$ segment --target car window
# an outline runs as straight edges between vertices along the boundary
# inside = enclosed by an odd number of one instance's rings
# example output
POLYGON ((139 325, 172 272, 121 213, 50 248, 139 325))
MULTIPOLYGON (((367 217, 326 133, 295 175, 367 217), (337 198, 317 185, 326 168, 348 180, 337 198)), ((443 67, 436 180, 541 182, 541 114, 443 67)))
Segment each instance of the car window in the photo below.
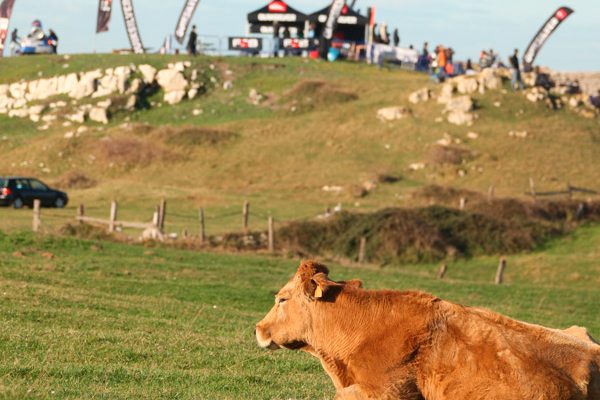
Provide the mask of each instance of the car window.
POLYGON ((16 179, 15 182, 15 188, 18 189, 29 189, 30 187, 29 182, 25 179, 16 179))
POLYGON ((3 188, 7 186, 8 182, 8 181, 2 178, 0 178, 0 188, 3 188))
POLYGON ((32 179, 31 181, 30 179, 30 185, 33 190, 47 191, 48 189, 48 187, 41 182, 37 180, 32 179))

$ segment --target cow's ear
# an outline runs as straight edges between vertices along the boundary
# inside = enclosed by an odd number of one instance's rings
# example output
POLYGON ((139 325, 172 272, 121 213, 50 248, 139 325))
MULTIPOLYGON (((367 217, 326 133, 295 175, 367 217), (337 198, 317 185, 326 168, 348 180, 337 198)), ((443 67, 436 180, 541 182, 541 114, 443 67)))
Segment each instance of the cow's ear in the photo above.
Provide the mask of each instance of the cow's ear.
POLYGON ((301 281, 305 281, 311 279, 314 275, 318 273, 322 273, 328 275, 329 271, 328 271, 327 267, 314 261, 308 260, 303 260, 300 264, 297 273, 301 281))
POLYGON ((309 280, 304 283, 304 291, 308 298, 312 300, 318 300, 323 299, 330 293, 333 286, 340 286, 332 281, 328 279, 327 275, 323 273, 317 273, 309 280))

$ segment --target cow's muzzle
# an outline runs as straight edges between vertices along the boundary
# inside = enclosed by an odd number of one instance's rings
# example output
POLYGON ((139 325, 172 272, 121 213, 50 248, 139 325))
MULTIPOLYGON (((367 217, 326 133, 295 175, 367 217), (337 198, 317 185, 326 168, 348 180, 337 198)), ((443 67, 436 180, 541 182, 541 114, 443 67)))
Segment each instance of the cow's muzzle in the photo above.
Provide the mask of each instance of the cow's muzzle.
POLYGON ((255 329, 255 334, 258 345, 262 348, 273 350, 281 349, 281 347, 273 341, 271 337, 270 332, 266 331, 258 326, 255 329))

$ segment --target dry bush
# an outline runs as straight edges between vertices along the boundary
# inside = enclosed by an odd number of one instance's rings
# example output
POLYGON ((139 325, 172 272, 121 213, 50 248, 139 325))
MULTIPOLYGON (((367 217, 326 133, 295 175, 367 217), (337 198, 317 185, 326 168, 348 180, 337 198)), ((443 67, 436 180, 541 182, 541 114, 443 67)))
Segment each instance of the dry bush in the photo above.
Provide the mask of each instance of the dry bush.
POLYGON ((131 167, 145 166, 155 162, 169 161, 173 161, 177 158, 174 153, 159 146, 154 143, 147 142, 136 138, 115 138, 107 137, 98 142, 97 147, 97 154, 99 159, 109 163, 131 167))
POLYGON ((308 111, 320 106, 324 106, 334 104, 346 103, 358 99, 358 94, 340 89, 333 85, 324 81, 306 80, 298 83, 283 95, 280 101, 287 107, 296 107, 296 111, 308 111))
POLYGON ((466 161, 472 160, 474 157, 473 153, 469 150, 464 149, 454 146, 447 146, 435 145, 430 147, 427 157, 429 163, 434 164, 441 165, 448 164, 455 165, 459 165, 466 161))
POLYGON ((98 184, 94 179, 90 178, 81 172, 79 171, 69 171, 62 176, 54 182, 54 186, 65 189, 86 189, 94 187, 98 184))
POLYGON ((168 144, 185 147, 192 146, 197 146, 208 145, 213 146, 230 141, 237 136, 235 133, 220 129, 197 127, 185 127, 187 128, 174 129, 176 128, 165 129, 161 134, 164 141, 168 144))

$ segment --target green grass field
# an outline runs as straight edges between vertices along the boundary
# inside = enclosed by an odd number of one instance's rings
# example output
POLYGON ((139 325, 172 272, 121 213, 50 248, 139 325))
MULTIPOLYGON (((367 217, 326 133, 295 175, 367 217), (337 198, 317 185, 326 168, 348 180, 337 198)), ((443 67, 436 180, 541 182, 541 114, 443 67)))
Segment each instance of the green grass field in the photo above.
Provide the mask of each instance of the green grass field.
MULTIPOLYGON (((186 251, 24 234, 0 234, 0 397, 10 399, 33 398, 88 399, 324 399, 333 397, 333 386, 317 361, 304 354, 287 351, 269 352, 256 347, 252 327, 271 307, 274 294, 295 271, 298 260, 235 254, 203 254, 186 251)), ((482 258, 450 264, 447 280, 435 280, 436 265, 398 266, 384 269, 330 265, 333 279, 360 277, 368 288, 421 289, 460 303, 487 307, 515 318, 560 328, 575 324, 587 326, 593 335, 600 336, 600 266, 597 262, 600 250, 600 227, 587 227, 539 252, 509 258, 505 285, 492 285, 497 259, 482 258)))

